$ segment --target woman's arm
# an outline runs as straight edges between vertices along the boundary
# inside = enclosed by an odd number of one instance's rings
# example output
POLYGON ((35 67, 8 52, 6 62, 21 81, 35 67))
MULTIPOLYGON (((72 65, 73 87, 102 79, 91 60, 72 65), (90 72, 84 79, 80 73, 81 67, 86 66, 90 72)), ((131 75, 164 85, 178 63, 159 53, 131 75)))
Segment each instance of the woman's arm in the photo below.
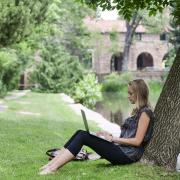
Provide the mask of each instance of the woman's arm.
POLYGON ((142 112, 142 113, 139 120, 137 129, 136 136, 133 138, 125 138, 113 137, 112 135, 111 141, 116 143, 129 145, 136 146, 140 146, 143 140, 145 135, 150 121, 150 117, 144 112, 142 112))

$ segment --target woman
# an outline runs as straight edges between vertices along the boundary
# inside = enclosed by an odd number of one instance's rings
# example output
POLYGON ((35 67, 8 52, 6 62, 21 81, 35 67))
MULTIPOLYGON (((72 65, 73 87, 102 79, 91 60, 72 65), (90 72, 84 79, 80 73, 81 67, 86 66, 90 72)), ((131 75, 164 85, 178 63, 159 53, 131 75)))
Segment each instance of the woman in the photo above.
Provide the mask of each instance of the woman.
POLYGON ((84 144, 85 145, 91 148, 103 158, 107 160, 113 164, 127 164, 135 162, 139 160, 143 154, 145 147, 149 141, 151 137, 152 133, 154 119, 154 115, 150 107, 148 100, 149 91, 147 86, 145 82, 141 79, 137 79, 132 81, 128 83, 128 98, 131 104, 134 104, 135 106, 130 117, 126 119, 124 124, 122 125, 120 137, 115 137, 111 134, 107 132, 103 131, 96 134, 99 136, 103 136, 111 142, 106 141, 101 138, 94 136, 90 134, 85 131, 80 130, 75 133, 64 146, 59 154, 52 160, 46 165, 41 168, 40 175, 50 174, 56 172, 57 170, 68 162, 75 158, 78 153, 84 144))

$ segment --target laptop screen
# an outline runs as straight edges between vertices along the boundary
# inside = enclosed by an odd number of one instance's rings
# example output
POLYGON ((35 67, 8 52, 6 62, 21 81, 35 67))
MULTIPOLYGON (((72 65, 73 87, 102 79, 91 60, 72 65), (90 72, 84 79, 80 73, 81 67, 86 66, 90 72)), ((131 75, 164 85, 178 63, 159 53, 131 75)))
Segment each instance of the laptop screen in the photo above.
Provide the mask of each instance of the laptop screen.
POLYGON ((84 124, 86 130, 89 134, 89 129, 86 117, 84 110, 81 109, 81 112, 84 124))

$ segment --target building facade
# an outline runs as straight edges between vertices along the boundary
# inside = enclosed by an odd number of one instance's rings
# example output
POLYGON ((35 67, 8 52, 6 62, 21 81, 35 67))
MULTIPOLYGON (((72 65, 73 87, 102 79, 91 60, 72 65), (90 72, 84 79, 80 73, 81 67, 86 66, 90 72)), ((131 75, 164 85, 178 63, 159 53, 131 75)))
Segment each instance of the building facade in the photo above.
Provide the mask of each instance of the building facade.
MULTIPOLYGON (((95 34, 95 33, 99 33, 99 38, 95 38, 94 42, 92 45, 92 67, 93 71, 97 74, 109 74, 114 71, 118 71, 118 72, 122 70, 122 54, 125 41, 126 30, 125 21, 119 20, 96 20, 89 18, 84 19, 84 23, 88 30, 95 34)), ((128 71, 138 71, 142 70, 151 71, 163 71, 165 67, 164 64, 164 58, 168 52, 169 48, 168 43, 166 39, 166 34, 151 34, 147 32, 145 28, 141 25, 139 25, 136 30, 135 36, 130 49, 129 59, 128 66, 128 71)))

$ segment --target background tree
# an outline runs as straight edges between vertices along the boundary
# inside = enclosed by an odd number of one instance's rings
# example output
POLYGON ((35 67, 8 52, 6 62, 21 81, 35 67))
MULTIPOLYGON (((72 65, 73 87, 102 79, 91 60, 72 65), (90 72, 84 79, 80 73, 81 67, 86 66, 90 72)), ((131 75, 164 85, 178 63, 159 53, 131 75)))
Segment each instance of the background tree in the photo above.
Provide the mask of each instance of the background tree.
POLYGON ((40 50, 41 61, 36 63, 36 67, 33 71, 32 75, 31 76, 31 80, 32 82, 37 84, 36 91, 45 92, 54 92, 52 93, 63 92, 68 94, 72 94, 74 92, 76 83, 80 81, 82 79, 83 71, 82 67, 77 57, 70 55, 63 46, 61 46, 56 42, 50 41, 52 42, 46 42, 48 43, 43 45, 45 45, 44 49, 40 50))
POLYGON ((51 2, 47 0, 42 1, 40 0, 34 0, 30 1, 26 0, 13 0, 15 1, 9 0, 2 0, 0 3, 0 47, 8 46, 21 41, 24 38, 30 34, 34 27, 40 23, 44 20, 46 16, 46 12, 51 2))
POLYGON ((42 1, 40 0, 34 0, 30 1, 26 0, 1 0, 0 3, 0 68, 0 96, 4 96, 8 90, 12 90, 14 88, 18 88, 18 84, 20 75, 24 70, 30 59, 31 49, 26 43, 21 42, 26 38, 33 32, 34 28, 38 26, 45 20, 46 16, 46 12, 51 2, 47 0, 42 1))
POLYGON ((17 78, 18 78, 17 74, 19 74, 20 69, 21 65, 20 67, 21 62, 19 61, 15 50, 4 48, 0 50, 0 97, 4 96, 6 94, 7 90, 11 90, 15 88, 17 88, 17 78))
MULTIPOLYGON (((51 5, 47 13, 47 19, 42 25, 37 27, 32 35, 26 40, 30 43, 32 48, 36 50, 39 54, 40 61, 36 63, 34 70, 32 74, 31 82, 39 85, 38 87, 39 91, 44 92, 64 92, 70 94, 74 92, 75 83, 76 83, 82 79, 82 74, 84 73, 82 68, 82 64, 86 59, 89 53, 87 50, 89 45, 88 44, 88 34, 83 26, 83 19, 87 14, 92 12, 85 6, 80 4, 74 3, 74 0, 68 0, 64 2, 59 0, 55 0, 51 5)), ((32 68, 35 63, 32 61, 32 68)))
POLYGON ((94 12, 87 7, 86 6, 79 3, 74 3, 74 0, 67 0, 66 2, 56 1, 55 5, 56 4, 58 11, 56 11, 57 18, 54 22, 64 35, 60 37, 61 41, 61 44, 63 44, 69 53, 74 56, 77 56, 81 63, 82 62, 83 62, 87 55, 87 49, 89 48, 88 43, 88 33, 84 27, 83 21, 84 17, 93 13, 94 12))
MULTIPOLYGON (((180 64, 180 47, 177 52, 176 57, 168 76, 155 109, 155 113, 156 117, 153 136, 152 139, 145 152, 144 158, 148 160, 152 161, 157 164, 171 169, 175 169, 178 154, 180 153, 180 124, 179 120, 180 114, 179 108, 180 109, 180 64)), ((176 25, 179 26, 180 24, 180 0, 172 0, 170 1, 166 0, 162 1, 156 0, 148 0, 138 1, 134 0, 130 1, 126 0, 113 0, 114 4, 111 4, 111 1, 101 0, 96 0, 92 1, 86 0, 80 0, 81 2, 86 3, 90 6, 94 8, 99 6, 105 9, 111 10, 115 8, 122 14, 125 18, 130 19, 133 14, 134 10, 144 9, 148 11, 150 15, 156 14, 158 11, 162 12, 162 10, 168 6, 173 7, 173 16, 176 21, 176 25)))
POLYGON ((180 46, 180 26, 177 26, 177 25, 173 18, 172 17, 170 21, 169 32, 168 36, 169 41, 172 45, 165 59, 165 66, 168 67, 172 66, 173 62, 175 58, 175 56, 180 46))
MULTIPOLYGON (((21 73, 23 75, 27 68, 27 73, 36 70, 31 79, 33 83, 40 84, 39 88, 41 91, 60 92, 64 87, 64 92, 72 91, 72 89, 67 87, 69 84, 71 88, 80 77, 82 78, 82 68, 78 61, 84 62, 88 57, 89 53, 87 52, 88 46, 88 34, 83 27, 83 19, 86 14, 92 11, 84 5, 75 3, 73 0, 68 0, 64 2, 57 0, 50 1, 46 0, 34 0, 30 1, 26 0, 2 0, 0 3, 0 46, 8 49, 12 49, 18 60, 18 68, 13 68, 19 70, 15 73, 8 73, 7 69, 6 69, 8 76, 12 76, 16 75, 16 82, 12 81, 17 88, 21 73), (59 71, 62 74, 55 77, 54 73, 58 73, 59 71), (51 73, 46 73, 51 71, 51 73)), ((7 79, 7 74, 5 77, 5 68, 0 74, 0 92, 4 95, 5 90, 10 90, 7 79)), ((10 51, 4 51, 3 49, 2 58, 0 56, 0 66, 4 67, 5 62, 3 59, 5 53, 7 58, 13 58, 7 60, 14 62, 13 57, 10 53, 10 51)))
POLYGON ((132 16, 131 20, 126 20, 126 29, 127 29, 125 37, 125 43, 123 51, 123 55, 122 70, 126 71, 128 68, 129 57, 130 49, 133 39, 133 38, 135 34, 135 32, 139 24, 143 17, 138 13, 136 12, 134 12, 132 16))
POLYGON ((173 21, 175 20, 171 20, 170 26, 171 24, 170 35, 170 44, 171 42, 173 46, 176 52, 177 52, 177 51, 180 46, 180 26, 177 26, 175 22, 173 21))

